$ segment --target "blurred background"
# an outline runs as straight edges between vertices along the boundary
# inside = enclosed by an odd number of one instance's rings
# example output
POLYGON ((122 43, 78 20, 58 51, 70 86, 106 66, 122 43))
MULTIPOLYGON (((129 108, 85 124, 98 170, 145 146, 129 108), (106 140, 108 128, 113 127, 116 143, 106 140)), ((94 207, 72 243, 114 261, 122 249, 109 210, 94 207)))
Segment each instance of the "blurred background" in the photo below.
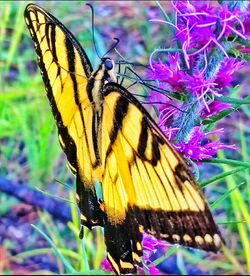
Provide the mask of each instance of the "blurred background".
MULTIPOLYGON (((0 274, 40 274, 74 273, 92 270, 92 273, 102 274, 101 263, 106 253, 101 229, 96 229, 92 232, 86 231, 84 242, 77 237, 80 229, 74 191, 74 178, 66 166, 65 157, 60 148, 57 136, 57 132, 36 60, 34 48, 23 18, 23 12, 29 1, 0 2, 0 274)), ((250 272, 250 257, 245 253, 250 251, 249 231, 250 226, 249 202, 250 198, 249 181, 249 171, 232 165, 205 164, 200 167, 200 179, 207 179, 219 173, 238 169, 237 174, 219 183, 215 181, 205 190, 209 203, 215 202, 219 195, 225 194, 224 198, 213 210, 216 222, 220 225, 227 244, 223 254, 216 255, 178 247, 160 267, 164 273, 175 274, 242 274, 250 272), (224 194, 231 187, 235 187, 232 193, 224 194)), ((129 61, 147 64, 150 55, 155 48, 166 47, 171 37, 167 25, 148 22, 153 18, 161 18, 161 12, 155 1, 88 1, 93 4, 95 15, 95 43, 101 56, 109 49, 113 42, 113 37, 117 37, 121 40, 117 48, 119 53, 113 51, 109 54, 115 61, 123 57, 129 61)), ((91 12, 84 1, 34 1, 56 17, 70 30, 74 33, 84 48, 95 68, 100 61, 93 47, 91 19, 91 12)), ((237 150, 233 158, 244 161, 249 161, 249 138, 250 112, 249 105, 244 105, 233 120, 224 119, 220 126, 226 128, 225 137, 236 144, 237 150)), ((242 94, 249 94, 249 66, 238 73, 242 94)), ((164 0, 161 4, 167 13, 172 13, 170 2, 164 0)), ((156 252, 154 258, 161 256, 156 252)))

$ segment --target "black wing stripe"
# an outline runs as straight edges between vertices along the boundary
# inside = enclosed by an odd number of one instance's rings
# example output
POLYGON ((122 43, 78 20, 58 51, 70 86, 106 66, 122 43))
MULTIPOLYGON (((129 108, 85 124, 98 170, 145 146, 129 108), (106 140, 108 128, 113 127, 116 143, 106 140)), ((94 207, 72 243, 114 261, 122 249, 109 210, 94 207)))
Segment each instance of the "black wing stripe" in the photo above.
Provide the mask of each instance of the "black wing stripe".
POLYGON ((101 116, 99 116, 99 113, 95 112, 93 112, 92 117, 92 140, 94 149, 95 157, 96 159, 94 163, 92 161, 92 165, 94 169, 95 168, 100 165, 100 160, 101 162, 99 148, 98 142, 100 138, 100 134, 101 120, 101 116))
POLYGON ((94 87, 95 80, 94 78, 90 78, 87 84, 87 85, 86 89, 87 93, 90 103, 93 103, 94 102, 93 98, 92 91, 94 87))
MULTIPOLYGON (((57 104, 56 104, 49 78, 47 69, 43 60, 43 56, 42 51, 39 45, 40 45, 29 14, 31 12, 35 14, 37 21, 38 19, 37 13, 30 11, 26 10, 25 14, 29 22, 29 29, 32 29, 33 31, 31 34, 32 38, 34 41, 36 45, 36 51, 39 58, 38 59, 38 63, 40 68, 42 72, 43 81, 44 81, 47 93, 48 98, 51 104, 53 114, 56 120, 58 128, 58 131, 61 136, 64 137, 64 142, 68 146, 63 149, 69 161, 72 165, 72 166, 76 168, 77 164, 76 163, 76 146, 73 140, 70 136, 68 132, 68 130, 63 124, 61 114, 57 108, 57 104)), ((46 24, 48 35, 50 27, 55 25, 49 24, 51 25, 49 25, 46 24)), ((55 58, 56 54, 54 51, 54 56, 55 58)))
POLYGON ((110 138, 112 144, 114 143, 117 137, 118 133, 118 131, 122 128, 122 124, 125 117, 128 111, 129 106, 129 102, 125 101, 124 98, 121 97, 117 100, 114 112, 113 120, 113 124, 114 126, 111 133, 110 138))
POLYGON ((152 145, 152 159, 151 161, 153 166, 156 166, 161 157, 160 151, 159 148, 159 144, 160 142, 158 136, 154 135, 151 136, 153 136, 152 145))
POLYGON ((125 98, 121 97, 119 98, 118 98, 115 106, 113 120, 113 127, 110 136, 110 146, 109 144, 106 154, 106 160, 112 150, 112 146, 115 142, 119 131, 122 127, 123 121, 128 111, 129 106, 129 102, 123 99, 125 98))
MULTIPOLYGON (((90 154, 89 139, 86 128, 86 126, 83 114, 82 106, 79 99, 79 93, 78 84, 76 79, 75 68, 75 54, 73 45, 71 40, 66 36, 65 39, 65 44, 67 51, 68 64, 69 72, 71 79, 73 83, 74 93, 75 102, 79 109, 80 114, 83 127, 84 135, 86 138, 86 142, 88 151, 88 155, 91 156, 90 154)), ((94 160, 91 160, 92 164, 93 163, 92 161, 94 160)), ((93 136, 92 139, 93 141, 93 136)))
MULTIPOLYGON (((51 39, 50 37, 50 33, 51 27, 50 29, 51 24, 47 23, 46 25, 45 23, 45 30, 44 35, 46 39, 46 41, 50 51, 51 51, 51 47, 52 48, 50 44, 52 43, 50 43, 51 39)), ((41 41, 43 41, 44 38, 43 37, 41 41)))
POLYGON ((166 240, 171 243, 177 243, 186 246, 193 247, 216 252, 221 248, 214 239, 214 235, 218 235, 218 230, 215 224, 211 225, 212 217, 209 210, 207 209, 203 212, 194 212, 190 211, 172 212, 174 211, 165 212, 158 210, 146 209, 140 208, 133 206, 128 209, 128 214, 136 217, 139 223, 145 227, 145 231, 150 234, 160 239, 166 240), (210 243, 205 240, 205 235, 209 235, 212 239, 210 243), (151 228, 151 224, 155 226, 155 228, 151 228), (160 220, 161 224, 158 224, 160 220))
POLYGON ((67 54, 68 64, 69 72, 71 79, 73 83, 74 94, 75 98, 75 102, 77 106, 80 106, 79 95, 78 86, 75 73, 75 55, 74 48, 69 38, 67 37, 65 37, 65 43, 67 54))
MULTIPOLYGON (((50 35, 51 39, 49 40, 51 43, 51 48, 52 56, 54 60, 54 61, 57 65, 57 75, 54 81, 55 81, 58 76, 60 75, 61 71, 61 67, 59 66, 57 54, 56 49, 56 26, 54 25, 49 25, 51 26, 51 30, 50 35)), ((49 42, 48 45, 50 45, 49 42)), ((60 54, 59 52, 58 54, 60 54)), ((53 84, 52 85, 53 87, 53 84)))
POLYGON ((137 152, 138 150, 138 155, 143 159, 145 160, 145 151, 147 146, 148 138, 148 124, 146 119, 143 115, 141 123, 141 128, 139 140, 138 147, 137 152))
POLYGON ((55 29, 56 29, 55 25, 51 24, 47 24, 46 28, 50 27, 50 38, 47 42, 50 47, 51 45, 50 51, 51 49, 52 55, 53 57, 55 62, 57 63, 55 64, 58 64, 58 60, 56 50, 56 34, 55 29))

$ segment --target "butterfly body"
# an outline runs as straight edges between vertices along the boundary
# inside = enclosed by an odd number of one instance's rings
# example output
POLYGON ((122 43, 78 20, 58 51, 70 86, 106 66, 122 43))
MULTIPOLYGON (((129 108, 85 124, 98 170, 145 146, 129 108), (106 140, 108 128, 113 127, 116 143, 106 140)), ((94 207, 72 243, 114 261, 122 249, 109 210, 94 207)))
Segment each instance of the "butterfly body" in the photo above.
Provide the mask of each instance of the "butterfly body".
POLYGON ((181 156, 175 150, 146 110, 130 92, 115 81, 114 62, 108 58, 103 58, 98 68, 94 71, 86 54, 79 43, 69 30, 53 16, 38 6, 31 4, 26 7, 25 14, 25 19, 36 49, 39 64, 54 117, 57 125, 60 144, 68 159, 69 168, 76 176, 76 197, 80 211, 82 225, 89 227, 100 226, 104 227, 105 241, 108 253, 107 257, 117 274, 132 273, 136 272, 136 264, 141 264, 143 231, 172 243, 178 243, 182 245, 216 252, 220 249, 222 242, 221 235, 214 222, 210 210, 198 185, 181 156), (102 197, 98 198, 95 186, 97 182, 101 183, 102 197))

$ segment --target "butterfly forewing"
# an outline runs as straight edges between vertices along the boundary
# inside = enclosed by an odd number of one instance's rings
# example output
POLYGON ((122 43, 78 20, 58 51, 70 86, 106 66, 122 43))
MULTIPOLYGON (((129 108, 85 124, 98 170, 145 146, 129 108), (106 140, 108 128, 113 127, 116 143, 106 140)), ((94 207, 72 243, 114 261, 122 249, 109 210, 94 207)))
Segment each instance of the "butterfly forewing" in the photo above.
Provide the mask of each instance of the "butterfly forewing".
POLYGON ((81 218, 86 226, 103 225, 101 212, 94 189, 92 178, 92 164, 95 162, 90 158, 94 156, 94 150, 92 134, 92 126, 93 110, 91 107, 92 103, 89 99, 86 88, 89 78, 93 70, 90 62, 86 54, 79 43, 69 31, 54 17, 36 5, 31 4, 26 7, 24 16, 29 30, 34 43, 38 59, 38 63, 41 70, 47 93, 58 128, 59 141, 67 157, 69 167, 73 173, 77 175, 77 199, 81 213, 81 218))
POLYGON ((211 213, 198 185, 192 176, 183 160, 170 144, 147 112, 135 98, 125 89, 119 85, 112 83, 106 85, 104 92, 103 135, 103 159, 105 163, 104 177, 102 183, 105 209, 110 230, 106 232, 107 238, 107 246, 113 259, 119 264, 122 271, 123 259, 118 260, 116 255, 111 253, 115 251, 111 238, 119 242, 119 234, 114 231, 119 227, 126 230, 126 238, 123 234, 123 242, 128 238, 132 242, 130 251, 140 256, 140 251, 135 251, 141 238, 140 225, 148 233, 172 243, 177 243, 187 246, 217 252, 222 244, 220 234, 213 220, 211 213))

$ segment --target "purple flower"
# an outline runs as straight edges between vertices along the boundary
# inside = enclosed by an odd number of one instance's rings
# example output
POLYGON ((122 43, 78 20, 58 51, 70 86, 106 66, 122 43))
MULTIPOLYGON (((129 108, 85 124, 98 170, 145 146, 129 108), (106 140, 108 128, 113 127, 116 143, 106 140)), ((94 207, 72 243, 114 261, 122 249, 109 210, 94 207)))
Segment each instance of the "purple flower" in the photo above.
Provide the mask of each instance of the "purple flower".
POLYGON ((232 10, 230 9, 229 8, 227 4, 226 3, 222 5, 221 5, 219 9, 218 10, 218 18, 219 18, 222 29, 218 37, 216 38, 218 39, 222 38, 224 36, 229 36, 235 34, 242 38, 242 39, 246 39, 245 34, 245 26, 246 26, 242 20, 250 13, 246 12, 242 12, 240 8, 236 8, 232 10))
POLYGON ((217 74, 216 75, 215 82, 217 83, 217 87, 220 89, 222 89, 227 86, 228 87, 232 87, 231 83, 233 79, 233 74, 239 70, 241 68, 242 68, 245 62, 244 61, 240 61, 234 58, 225 58, 217 74))
POLYGON ((143 241, 142 245, 143 249, 143 260, 144 258, 143 265, 143 269, 141 268, 137 269, 140 274, 145 274, 144 271, 145 269, 149 275, 159 275, 161 274, 159 270, 154 264, 151 260, 150 257, 153 253, 155 253, 157 249, 160 249, 164 251, 166 250, 167 243, 164 241, 159 240, 152 236, 144 232, 143 235, 143 241))
MULTIPOLYGON (((159 113, 163 111, 168 105, 169 107, 170 102, 169 98, 165 95, 157 91, 151 91, 150 95, 148 97, 148 102, 152 103, 157 109, 159 112, 159 113)), ((162 86, 161 87, 162 89, 162 86)))
POLYGON ((173 142, 174 138, 179 129, 180 128, 175 128, 163 126, 160 126, 161 129, 170 142, 174 143, 173 142))
POLYGON ((245 26, 247 26, 247 22, 243 21, 248 12, 242 12, 239 8, 231 10, 226 4, 220 5, 216 7, 211 5, 207 2, 197 1, 189 2, 191 1, 177 1, 175 2, 171 2, 176 14, 176 22, 175 26, 176 30, 176 37, 181 43, 187 67, 189 68, 193 60, 195 55, 202 53, 205 54, 213 49, 217 47, 223 52, 225 56, 228 56, 224 47, 221 42, 223 38, 235 35, 245 40, 246 39, 245 32, 245 26))
POLYGON ((206 79, 204 73, 204 71, 200 73, 198 69, 197 72, 192 75, 187 77, 185 81, 187 90, 192 92, 197 98, 197 101, 200 102, 202 101, 202 105, 203 103, 207 109, 208 111, 209 109, 206 100, 206 95, 209 94, 216 96, 220 96, 219 92, 218 94, 217 83, 212 79, 206 79))
POLYGON ((177 115, 180 115, 181 111, 180 109, 182 104, 178 101, 173 99, 174 100, 169 100, 169 98, 167 102, 166 100, 165 103, 161 105, 161 107, 159 110, 158 126, 164 130, 164 129, 166 126, 171 125, 175 118, 179 116, 177 115))
POLYGON ((148 252, 150 254, 154 253, 157 250, 155 249, 160 249, 165 250, 166 248, 167 243, 164 241, 159 240, 155 238, 155 237, 144 232, 143 235, 143 241, 142 246, 143 244, 143 250, 148 252))
POLYGON ((243 26, 245 27, 245 35, 248 36, 250 35, 250 17, 248 16, 247 18, 246 16, 243 22, 243 26))
POLYGON ((243 67, 244 63, 240 58, 233 58, 228 56, 229 51, 233 52, 234 47, 244 54, 249 52, 248 47, 239 44, 241 40, 246 40, 250 33, 249 28, 249 5, 243 4, 232 5, 226 2, 220 5, 206 1, 172 1, 171 4, 175 13, 175 20, 171 22, 162 20, 153 19, 149 21, 164 23, 172 27, 175 32, 175 40, 179 42, 176 54, 170 46, 171 54, 167 54, 167 62, 153 60, 153 56, 160 51, 156 50, 151 54, 149 62, 152 69, 147 71, 148 77, 157 80, 157 87, 165 89, 173 95, 171 99, 155 91, 151 91, 148 99, 152 101, 158 98, 160 104, 156 105, 158 111, 158 124, 166 136, 177 150, 187 157, 199 163, 204 158, 211 158, 221 149, 235 149, 235 145, 224 145, 219 138, 223 130, 205 133, 203 129, 202 121, 215 115, 226 109, 232 108, 233 105, 219 101, 219 97, 229 92, 224 87, 233 87, 234 73, 243 67), (216 134, 217 138, 212 140, 208 139, 216 134))
POLYGON ((159 269, 155 266, 150 266, 148 269, 149 275, 162 275, 162 274, 159 269))
POLYGON ((175 53, 174 55, 169 54, 168 57, 168 63, 163 63, 160 59, 158 63, 154 62, 152 65, 152 69, 147 70, 147 74, 149 78, 157 80, 162 86, 160 87, 167 90, 169 90, 170 89, 175 92, 183 91, 184 88, 183 79, 185 79, 186 73, 181 69, 180 62, 180 57, 179 53, 175 53))
POLYGON ((186 142, 182 142, 175 146, 177 150, 183 154, 185 156, 195 161, 200 161, 205 158, 211 158, 216 154, 218 150, 225 149, 236 149, 235 145, 225 145, 220 142, 218 137, 212 140, 208 138, 210 137, 208 136, 219 136, 223 131, 223 129, 221 129, 214 131, 206 133, 202 130, 201 126, 196 126, 198 127, 194 127, 190 134, 189 140, 186 142))
POLYGON ((109 271, 113 272, 113 269, 110 263, 106 257, 101 263, 102 269, 105 271, 109 271))
POLYGON ((214 32, 214 28, 213 23, 216 19, 216 16, 214 15, 210 6, 198 2, 196 3, 191 3, 187 1, 178 1, 174 4, 172 1, 172 5, 176 11, 177 21, 177 26, 178 28, 176 33, 178 38, 182 44, 186 43, 187 48, 196 48, 207 43, 211 37, 215 38, 214 32))

